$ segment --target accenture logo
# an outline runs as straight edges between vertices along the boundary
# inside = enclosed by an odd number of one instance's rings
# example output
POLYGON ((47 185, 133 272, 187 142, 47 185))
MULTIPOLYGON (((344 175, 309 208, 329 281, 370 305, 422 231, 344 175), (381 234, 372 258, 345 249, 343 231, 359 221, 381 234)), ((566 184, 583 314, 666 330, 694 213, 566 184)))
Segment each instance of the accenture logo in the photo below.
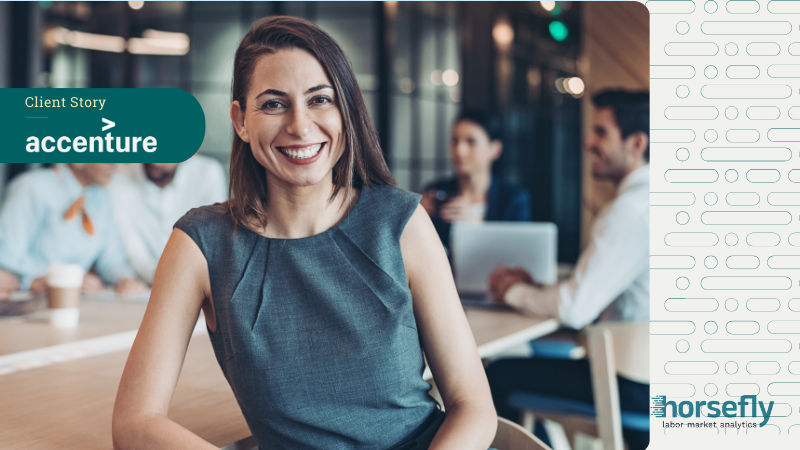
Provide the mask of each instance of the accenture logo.
MULTIPOLYGON (((112 136, 109 131, 105 136, 78 136, 74 137, 64 136, 59 137, 47 136, 40 138, 36 136, 31 136, 26 139, 26 152, 31 153, 37 153, 41 151, 47 153, 52 153, 57 150, 62 153, 73 152, 82 153, 87 151, 91 153, 131 153, 137 153, 140 147, 144 152, 151 153, 157 151, 157 139, 152 136, 112 136)), ((102 117, 103 126, 100 131, 106 131, 114 127, 116 123, 102 117)))
MULTIPOLYGON (((775 401, 770 401, 766 407, 763 401, 758 401, 756 395, 743 395, 738 402, 732 401, 692 401, 668 401, 666 396, 658 396, 652 397, 651 410, 651 416, 663 418, 670 417, 693 418, 717 418, 721 417, 728 418, 763 417, 762 421, 757 426, 762 427, 768 423, 775 401)), ((755 427, 756 422, 730 422, 735 428, 750 427, 755 427)), ((703 422, 707 425, 700 427, 716 427, 716 423, 703 422)), ((665 421, 665 427, 675 427, 683 424, 679 423, 667 425, 665 421)), ((728 428, 727 422, 722 422, 720 426, 728 428)), ((697 427, 690 424, 688 427, 697 427)))

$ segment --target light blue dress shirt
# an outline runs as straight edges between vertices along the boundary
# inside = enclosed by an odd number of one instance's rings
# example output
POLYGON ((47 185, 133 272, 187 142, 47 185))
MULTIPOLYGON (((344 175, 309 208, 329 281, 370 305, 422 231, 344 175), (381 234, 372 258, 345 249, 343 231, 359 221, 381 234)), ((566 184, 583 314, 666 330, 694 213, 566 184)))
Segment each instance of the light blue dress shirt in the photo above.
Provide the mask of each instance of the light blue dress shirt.
POLYGON ((21 175, 10 183, 6 200, 0 212, 0 268, 19 276, 23 289, 27 289, 33 279, 45 275, 49 266, 54 263, 78 264, 88 271, 92 266, 105 283, 113 285, 123 277, 133 277, 133 273, 129 266, 119 232, 115 226, 113 208, 110 197, 103 187, 95 185, 83 187, 66 164, 59 164, 51 168, 34 170, 21 175), (93 225, 95 234, 90 236, 83 228, 80 214, 68 222, 64 218, 65 212, 81 195, 85 195, 84 208, 93 225))

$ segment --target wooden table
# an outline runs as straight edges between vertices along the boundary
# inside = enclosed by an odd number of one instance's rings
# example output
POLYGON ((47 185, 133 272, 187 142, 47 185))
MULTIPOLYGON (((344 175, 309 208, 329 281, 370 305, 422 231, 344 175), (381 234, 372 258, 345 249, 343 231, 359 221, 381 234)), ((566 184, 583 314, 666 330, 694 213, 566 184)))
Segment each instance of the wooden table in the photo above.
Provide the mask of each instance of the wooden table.
POLYGON ((0 317, 0 375, 64 361, 129 349, 132 344, 146 308, 146 302, 121 299, 111 301, 94 298, 83 298, 81 302, 81 313, 79 326, 75 328, 61 329, 51 326, 48 321, 46 308, 26 316, 10 317, 0 317))
POLYGON ((483 359, 492 357, 507 349, 554 332, 560 327, 559 322, 555 319, 548 319, 526 316, 511 310, 495 310, 475 308, 466 308, 465 312, 477 344, 479 355, 483 359))
POLYGON ((81 304, 80 322, 78 327, 73 329, 61 329, 50 326, 46 314, 46 309, 26 316, 8 317, 0 317, 0 356, 93 338, 105 336, 116 333, 138 329, 144 314, 147 304, 143 302, 123 301, 112 301, 83 298, 81 304))
MULTIPOLYGON (((0 449, 94 449, 111 450, 111 414, 119 381, 128 353, 124 350, 18 371, 0 376, 0 449)), ((216 361, 208 336, 201 332, 192 338, 181 375, 169 411, 170 418, 215 445, 223 446, 248 438, 250 432, 232 393, 216 361)), ((482 357, 487 357, 506 348, 549 333, 558 327, 557 321, 528 317, 509 311, 496 311, 468 309, 467 315, 482 357)), ((140 321, 143 308, 135 319, 123 307, 111 315, 125 316, 125 320, 140 321)), ((63 342, 58 335, 51 342, 63 342)), ((31 346, 16 344, 25 349, 31 346)), ((92 332, 80 330, 78 334, 92 332)), ((114 331, 124 331, 117 327, 114 331)))
MULTIPOLYGON (((80 359, 0 376, 0 449, 54 450, 59 449, 108 450, 112 448, 111 433, 111 420, 114 401, 128 351, 120 351, 98 356, 80 359)), ((189 346, 183 370, 172 400, 169 412, 170 418, 217 446, 223 446, 247 437, 250 433, 233 395, 214 357, 208 336, 195 336, 189 346)))

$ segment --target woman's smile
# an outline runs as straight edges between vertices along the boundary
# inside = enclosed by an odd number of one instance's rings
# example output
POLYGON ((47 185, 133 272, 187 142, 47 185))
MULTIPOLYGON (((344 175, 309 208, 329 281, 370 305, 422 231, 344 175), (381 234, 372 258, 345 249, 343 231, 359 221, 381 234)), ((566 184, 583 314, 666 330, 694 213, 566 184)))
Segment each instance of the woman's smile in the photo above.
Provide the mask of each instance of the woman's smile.
POLYGON ((303 165, 310 164, 318 160, 322 153, 322 150, 326 147, 327 142, 305 145, 278 146, 277 149, 284 157, 294 164, 303 165))

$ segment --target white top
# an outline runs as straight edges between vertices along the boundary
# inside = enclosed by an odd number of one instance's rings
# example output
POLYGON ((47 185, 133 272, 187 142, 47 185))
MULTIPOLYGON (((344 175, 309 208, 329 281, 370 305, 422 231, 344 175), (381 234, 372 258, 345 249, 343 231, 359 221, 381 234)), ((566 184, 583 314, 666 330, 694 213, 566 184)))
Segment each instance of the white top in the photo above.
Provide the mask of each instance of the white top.
POLYGON ((185 162, 180 164, 171 183, 161 189, 148 179, 141 164, 128 164, 118 171, 109 186, 115 209, 116 220, 122 235, 130 264, 139 277, 152 284, 158 261, 172 231, 173 226, 189 209, 224 201, 227 197, 227 186, 222 166, 212 158, 196 155, 185 162))
POLYGON ((579 329, 599 318, 603 320, 632 322, 649 320, 649 299, 650 291, 649 268, 649 164, 629 173, 621 182, 615 199, 601 210, 591 229, 589 243, 578 259, 575 271, 570 278, 560 283, 540 288, 521 283, 515 284, 506 292, 504 300, 510 305, 544 317, 556 317, 566 326, 579 329))

